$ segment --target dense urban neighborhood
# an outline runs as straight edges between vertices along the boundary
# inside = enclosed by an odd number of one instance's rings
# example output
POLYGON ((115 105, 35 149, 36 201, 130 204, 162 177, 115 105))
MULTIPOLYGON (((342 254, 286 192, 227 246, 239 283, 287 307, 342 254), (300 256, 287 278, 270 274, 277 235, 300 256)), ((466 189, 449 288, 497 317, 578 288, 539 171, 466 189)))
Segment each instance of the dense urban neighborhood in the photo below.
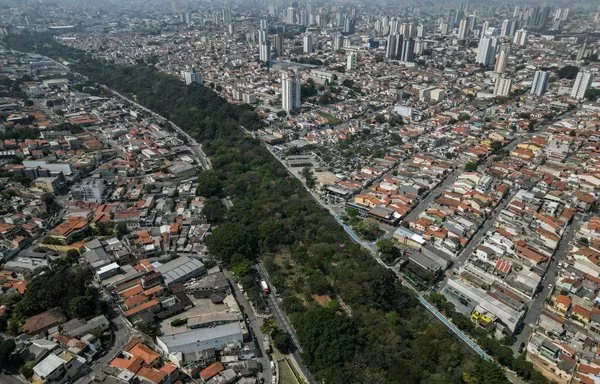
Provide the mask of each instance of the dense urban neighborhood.
POLYGON ((591 384, 600 382, 600 10, 595 2, 404 4, 308 0, 227 2, 159 1, 24 3, 0 0, 0 261, 0 382, 45 384, 130 383, 289 384, 312 383, 554 383, 591 384))

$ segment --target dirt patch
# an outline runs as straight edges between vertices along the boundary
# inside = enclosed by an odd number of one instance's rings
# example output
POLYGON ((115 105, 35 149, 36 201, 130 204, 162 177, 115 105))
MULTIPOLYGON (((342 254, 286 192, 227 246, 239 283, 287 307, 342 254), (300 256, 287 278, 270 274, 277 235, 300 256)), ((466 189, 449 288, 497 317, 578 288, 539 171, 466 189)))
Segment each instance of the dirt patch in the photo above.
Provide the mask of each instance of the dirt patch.
POLYGON ((329 296, 325 295, 312 295, 312 298, 319 304, 323 306, 327 305, 332 300, 329 296))
POLYGON ((320 172, 314 172, 314 174, 317 180, 317 184, 326 185, 333 185, 337 182, 337 178, 333 172, 327 171, 322 171, 320 172))

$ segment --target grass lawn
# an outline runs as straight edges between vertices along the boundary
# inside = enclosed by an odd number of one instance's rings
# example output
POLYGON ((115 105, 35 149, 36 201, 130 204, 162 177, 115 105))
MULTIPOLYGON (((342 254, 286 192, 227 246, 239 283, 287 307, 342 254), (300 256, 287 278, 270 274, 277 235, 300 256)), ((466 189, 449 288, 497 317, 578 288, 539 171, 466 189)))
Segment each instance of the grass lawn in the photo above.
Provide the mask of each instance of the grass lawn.
POLYGON ((317 113, 324 118, 327 119, 329 124, 333 125, 337 125, 341 124, 342 121, 334 116, 326 112, 322 111, 318 111, 317 113))
POLYGON ((279 370, 280 378, 279 383, 282 384, 297 384, 299 383, 286 360, 282 360, 284 361, 279 362, 279 370))

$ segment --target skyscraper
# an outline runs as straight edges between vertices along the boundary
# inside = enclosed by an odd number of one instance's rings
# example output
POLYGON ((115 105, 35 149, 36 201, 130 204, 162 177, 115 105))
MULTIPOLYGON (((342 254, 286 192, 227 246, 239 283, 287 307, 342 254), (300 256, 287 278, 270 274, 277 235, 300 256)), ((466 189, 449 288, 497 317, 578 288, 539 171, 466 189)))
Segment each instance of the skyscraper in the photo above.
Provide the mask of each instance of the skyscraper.
POLYGON ((539 70, 535 72, 535 74, 532 83, 530 94, 534 94, 539 96, 544 94, 547 91, 548 87, 549 73, 545 70, 539 70))
POLYGON ((355 32, 355 22, 354 18, 346 18, 344 22, 344 25, 343 32, 347 34, 354 34, 355 32))
POLYGON ((404 62, 414 62, 414 39, 410 38, 405 38, 407 39, 403 39, 402 46, 402 48, 400 60, 404 62))
POLYGON ((479 37, 482 38, 486 35, 489 28, 489 23, 490 22, 486 21, 482 24, 482 26, 479 37))
POLYGON ((258 33, 258 40, 259 44, 261 44, 267 41, 267 35, 265 30, 259 30, 258 33))
POLYGON ((476 63, 486 66, 494 64, 497 47, 497 38, 493 37, 485 36, 480 40, 477 53, 476 63))
POLYGON ((303 39, 303 52, 306 53, 312 53, 313 51, 313 46, 312 35, 310 34, 306 34, 303 39))
POLYGON ((494 88, 494 95, 496 96, 500 96, 505 97, 509 95, 512 85, 512 79, 504 77, 505 76, 501 76, 497 78, 494 88))
POLYGON ((300 80, 295 73, 289 74, 287 72, 283 72, 281 80, 282 82, 282 109, 289 112, 289 111, 294 110, 300 108, 301 104, 301 87, 300 80))
POLYGON ((270 42, 268 41, 264 41, 259 44, 259 58, 261 62, 268 63, 270 60, 270 42))
POLYGON ((288 24, 295 24, 296 16, 296 11, 294 7, 291 6, 287 8, 285 14, 285 22, 288 24))
POLYGON ((201 74, 197 72, 195 68, 194 67, 190 67, 188 66, 183 72, 183 77, 185 81, 186 85, 195 84, 200 85, 203 83, 203 79, 201 74))
POLYGON ((338 35, 334 37, 334 50, 337 51, 341 50, 343 48, 344 42, 344 36, 340 35, 338 35))
POLYGON ((303 8, 300 10, 299 17, 299 24, 304 26, 308 26, 308 21, 309 21, 307 9, 303 8))
POLYGON ((528 31, 524 29, 520 29, 516 31, 513 41, 514 44, 520 46, 525 46, 527 41, 528 31))
POLYGON ((348 70, 352 70, 356 69, 357 65, 357 53, 353 52, 352 52, 347 55, 347 62, 346 69, 348 70))
POLYGON ((416 30, 416 36, 420 38, 424 38, 425 37, 424 32, 424 25, 422 24, 418 24, 416 30))
POLYGON ((504 73, 505 69, 506 69, 507 61, 509 53, 509 45, 502 45, 500 48, 496 57, 496 62, 494 70, 497 73, 504 73))
POLYGON ((516 27, 516 21, 514 20, 505 19, 502 24, 501 29, 500 36, 503 37, 510 37, 514 35, 516 27))
POLYGON ((231 9, 227 7, 222 9, 222 19, 224 24, 230 24, 232 20, 231 11, 231 9))
POLYGON ((400 50, 402 46, 403 39, 402 35, 392 34, 388 36, 386 47, 386 57, 392 59, 396 59, 400 54, 400 50))
POLYGON ((575 80, 571 93, 571 97, 578 100, 582 100, 585 96, 586 91, 589 89, 594 79, 592 73, 584 70, 585 71, 579 71, 575 80))
POLYGON ((458 31, 458 38, 461 39, 465 39, 467 36, 468 31, 467 30, 467 19, 464 18, 460 20, 458 31))
POLYGON ((263 30, 268 31, 268 20, 266 19, 261 19, 260 22, 260 30, 263 30))
POLYGON ((280 57, 284 55, 284 51, 283 47, 284 39, 282 35, 275 35, 274 38, 274 46, 275 54, 279 57, 280 57))

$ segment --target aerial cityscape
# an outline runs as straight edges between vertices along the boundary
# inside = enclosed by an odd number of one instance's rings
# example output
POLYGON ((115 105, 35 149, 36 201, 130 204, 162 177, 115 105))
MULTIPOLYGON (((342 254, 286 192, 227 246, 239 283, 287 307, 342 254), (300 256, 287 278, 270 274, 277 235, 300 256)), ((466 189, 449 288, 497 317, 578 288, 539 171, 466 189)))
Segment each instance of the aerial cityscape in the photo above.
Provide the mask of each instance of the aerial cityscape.
POLYGON ((600 3, 596 0, 433 1, 255 0, 0 0, 0 384, 234 384, 384 384, 388 383, 463 384, 600 384, 600 3))

